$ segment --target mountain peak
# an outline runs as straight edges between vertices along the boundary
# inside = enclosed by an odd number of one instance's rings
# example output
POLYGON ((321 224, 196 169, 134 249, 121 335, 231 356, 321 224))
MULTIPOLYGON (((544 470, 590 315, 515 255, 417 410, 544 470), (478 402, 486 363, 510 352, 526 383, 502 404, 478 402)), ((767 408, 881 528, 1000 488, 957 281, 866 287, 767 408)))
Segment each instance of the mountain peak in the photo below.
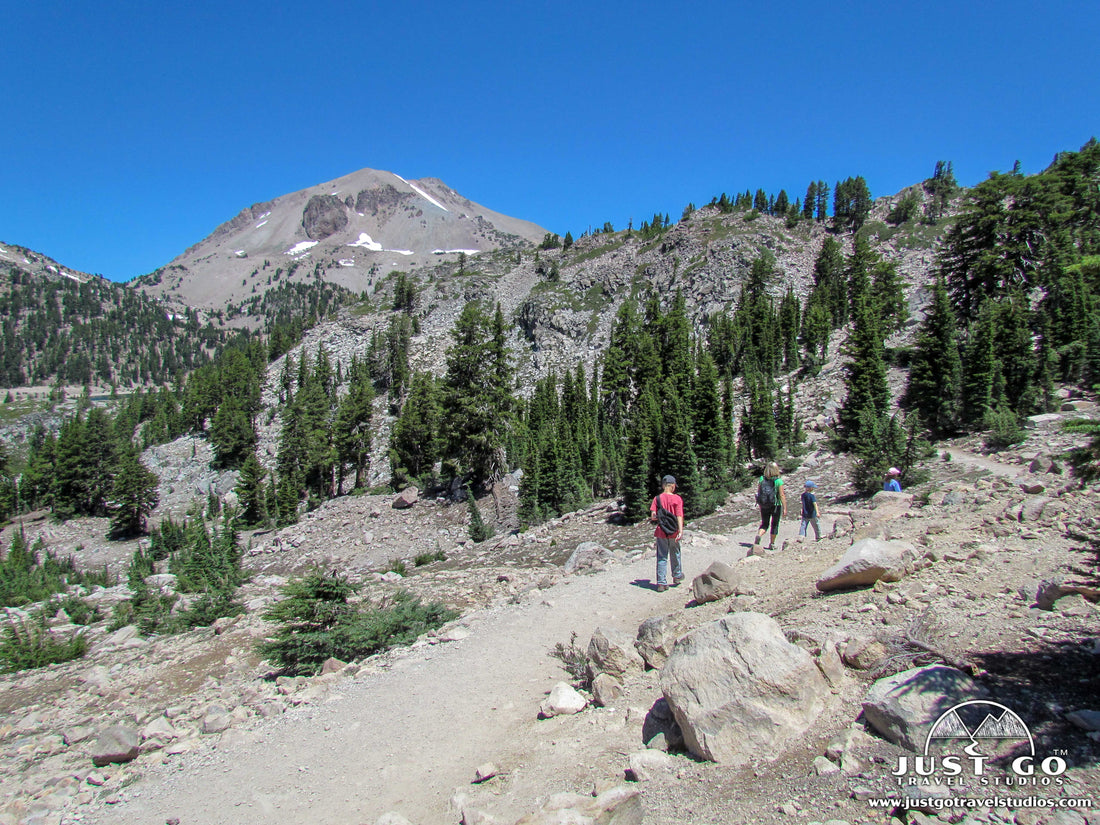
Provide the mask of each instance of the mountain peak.
POLYGON ((497 213, 464 197, 437 178, 409 180, 390 172, 365 168, 336 179, 248 207, 158 271, 137 279, 135 285, 145 292, 195 307, 220 308, 276 286, 276 280, 312 278, 335 283, 357 292, 365 291, 392 270, 405 271, 434 263, 442 256, 485 252, 501 248, 525 247, 542 239, 546 231, 532 223, 497 213))

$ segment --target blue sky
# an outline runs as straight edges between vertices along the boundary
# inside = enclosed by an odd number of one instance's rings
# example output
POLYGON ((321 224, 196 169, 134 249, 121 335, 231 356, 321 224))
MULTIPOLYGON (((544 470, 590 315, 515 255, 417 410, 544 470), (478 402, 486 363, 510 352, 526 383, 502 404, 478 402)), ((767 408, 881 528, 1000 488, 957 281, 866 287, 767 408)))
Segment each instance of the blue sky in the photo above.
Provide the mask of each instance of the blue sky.
POLYGON ((1100 130, 1100 4, 1093 2, 736 2, 438 2, 434 0, 287 3, 42 1, 6 4, 4 56, 0 66, 6 125, 0 132, 0 241, 28 246, 74 268, 125 281, 161 266, 246 206, 372 166, 409 178, 436 177, 486 207, 575 235, 610 220, 618 229, 667 211, 675 220, 687 203, 748 189, 802 196, 809 181, 863 175, 876 197, 929 177, 937 160, 951 160, 960 183, 971 185, 1019 160, 1026 173, 1041 171, 1057 151, 1077 149, 1100 130))

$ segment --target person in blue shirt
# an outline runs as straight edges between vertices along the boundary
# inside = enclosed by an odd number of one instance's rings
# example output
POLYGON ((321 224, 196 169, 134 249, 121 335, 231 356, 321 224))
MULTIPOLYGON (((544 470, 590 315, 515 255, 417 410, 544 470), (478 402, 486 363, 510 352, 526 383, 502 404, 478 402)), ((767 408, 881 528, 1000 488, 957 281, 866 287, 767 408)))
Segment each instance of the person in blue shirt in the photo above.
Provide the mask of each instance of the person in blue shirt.
POLYGON ((899 469, 895 467, 891 467, 887 472, 883 487, 883 491, 902 492, 902 488, 898 479, 901 473, 899 469))
POLYGON ((806 480, 801 498, 802 509, 801 514, 801 524, 799 532, 799 537, 807 537, 807 526, 812 525, 815 535, 815 541, 821 541, 819 513, 815 493, 816 483, 812 480, 806 480))

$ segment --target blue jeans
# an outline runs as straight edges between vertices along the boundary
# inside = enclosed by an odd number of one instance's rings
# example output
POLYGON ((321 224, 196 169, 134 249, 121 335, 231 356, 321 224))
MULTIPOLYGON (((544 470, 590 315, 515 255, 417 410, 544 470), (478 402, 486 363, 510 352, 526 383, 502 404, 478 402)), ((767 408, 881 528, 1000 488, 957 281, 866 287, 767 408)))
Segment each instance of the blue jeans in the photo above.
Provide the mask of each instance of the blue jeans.
POLYGON ((815 540, 819 540, 821 536, 820 531, 820 521, 819 517, 816 516, 812 517, 802 517, 799 533, 799 536, 807 536, 807 527, 812 524, 815 536, 815 540))
POLYGON ((678 540, 668 538, 656 537, 657 555, 657 582, 659 586, 668 584, 668 565, 671 557, 672 574, 675 579, 682 579, 683 575, 681 559, 681 549, 678 540))

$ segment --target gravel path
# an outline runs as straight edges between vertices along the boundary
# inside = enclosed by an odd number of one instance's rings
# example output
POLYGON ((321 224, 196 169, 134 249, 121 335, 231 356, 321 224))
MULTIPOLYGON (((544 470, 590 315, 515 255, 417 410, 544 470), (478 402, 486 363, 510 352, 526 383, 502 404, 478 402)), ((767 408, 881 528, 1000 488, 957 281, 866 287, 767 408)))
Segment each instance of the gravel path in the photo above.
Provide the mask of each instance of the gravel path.
MULTIPOLYGON (((488 761, 508 768, 509 788, 492 812, 506 822, 537 808, 548 794, 560 790, 581 791, 592 782, 579 742, 594 725, 577 716, 540 721, 535 718, 545 693, 558 681, 569 679, 549 651, 575 633, 583 645, 598 625, 613 627, 633 635, 644 618, 681 608, 691 596, 684 586, 659 595, 649 587, 654 558, 648 552, 598 574, 571 577, 549 590, 530 592, 521 603, 485 609, 463 619, 469 635, 457 641, 405 651, 336 685, 327 702, 266 721, 239 737, 225 737, 217 747, 177 757, 145 773, 141 781, 120 793, 122 803, 87 812, 81 822, 112 824, 163 823, 174 817, 187 825, 232 825, 308 821, 320 825, 373 821, 385 811, 396 810, 417 824, 458 821, 451 799, 456 790, 473 794, 474 769, 488 761)), ((688 581, 716 558, 731 562, 744 555, 744 548, 734 541, 723 547, 708 547, 705 556, 684 548, 688 581)), ((627 738, 611 738, 611 747, 638 749, 643 743, 629 741, 620 713, 601 711, 606 722, 627 738)), ((594 732, 607 747, 607 731, 594 732)))

